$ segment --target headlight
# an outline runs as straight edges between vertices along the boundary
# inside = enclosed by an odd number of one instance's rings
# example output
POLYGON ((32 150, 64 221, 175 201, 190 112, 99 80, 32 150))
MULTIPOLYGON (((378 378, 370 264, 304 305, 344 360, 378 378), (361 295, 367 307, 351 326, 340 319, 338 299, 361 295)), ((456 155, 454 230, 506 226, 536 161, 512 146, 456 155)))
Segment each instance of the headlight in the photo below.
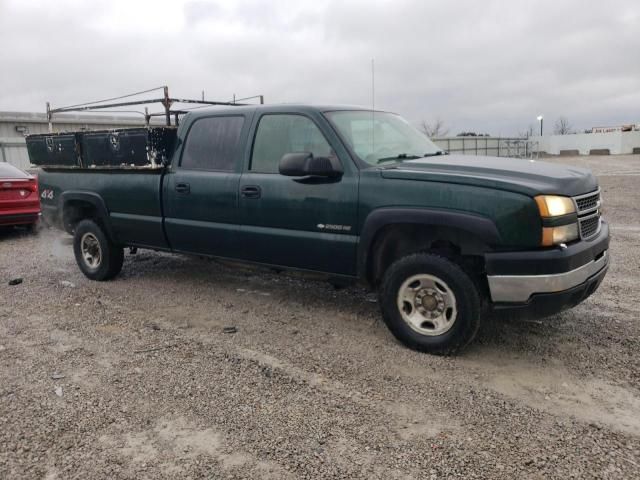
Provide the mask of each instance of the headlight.
POLYGON ((542 195, 534 197, 543 221, 541 246, 551 246, 569 242, 579 238, 576 208, 573 199, 569 197, 550 195, 542 195))
POLYGON ((565 215, 576 212, 574 201, 569 197, 558 196, 552 195, 541 195, 534 198, 538 206, 540 213, 543 218, 553 217, 565 215))

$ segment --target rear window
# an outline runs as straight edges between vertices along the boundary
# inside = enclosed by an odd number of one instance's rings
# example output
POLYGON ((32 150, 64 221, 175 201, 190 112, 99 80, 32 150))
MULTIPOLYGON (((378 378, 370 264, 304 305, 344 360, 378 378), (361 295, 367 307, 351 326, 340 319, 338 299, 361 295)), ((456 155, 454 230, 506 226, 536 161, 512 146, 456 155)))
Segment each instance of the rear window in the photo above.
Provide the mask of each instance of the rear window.
POLYGON ((15 167, 9 164, 4 162, 0 162, 0 178, 16 178, 25 179, 31 176, 15 167))
POLYGON ((181 163, 181 168, 221 171, 233 171, 237 162, 237 156, 239 152, 239 140, 244 120, 243 116, 221 116, 200 119, 195 121, 188 134, 181 163))

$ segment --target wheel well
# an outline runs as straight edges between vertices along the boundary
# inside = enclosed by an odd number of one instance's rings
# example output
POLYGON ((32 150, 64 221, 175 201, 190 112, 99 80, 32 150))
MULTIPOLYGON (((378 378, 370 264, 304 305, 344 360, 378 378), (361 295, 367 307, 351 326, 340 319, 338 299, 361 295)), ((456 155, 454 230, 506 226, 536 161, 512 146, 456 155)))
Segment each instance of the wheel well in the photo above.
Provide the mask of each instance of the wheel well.
POLYGON ((67 233, 72 234, 77 224, 84 219, 98 219, 99 215, 96 206, 89 202, 81 200, 70 200, 64 203, 62 220, 64 229, 67 233))
POLYGON ((466 269, 476 273, 482 273, 484 269, 484 259, 483 254, 487 249, 487 245, 480 239, 468 232, 458 228, 434 226, 419 224, 394 224, 382 228, 376 235, 372 243, 367 257, 366 274, 369 284, 377 286, 388 267, 396 260, 413 253, 429 251, 450 259, 454 260, 466 269))

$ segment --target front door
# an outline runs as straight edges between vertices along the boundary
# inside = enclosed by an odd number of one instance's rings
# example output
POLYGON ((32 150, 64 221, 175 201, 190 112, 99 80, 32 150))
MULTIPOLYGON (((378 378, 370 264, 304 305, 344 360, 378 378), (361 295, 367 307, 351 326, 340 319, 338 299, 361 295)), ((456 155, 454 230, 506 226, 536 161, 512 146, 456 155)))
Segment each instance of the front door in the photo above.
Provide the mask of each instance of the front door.
POLYGON ((295 114, 266 113, 259 117, 255 131, 249 163, 240 180, 239 205, 242 218, 242 243, 245 258, 256 262, 349 275, 355 274, 357 236, 356 227, 358 179, 357 171, 353 165, 345 165, 346 158, 337 159, 337 151, 345 152, 331 145, 315 121, 305 115, 295 114), (278 174, 278 164, 284 153, 309 152, 315 156, 332 157, 343 164, 345 173, 340 178, 300 177, 289 177, 278 174))
POLYGON ((172 249, 178 251, 226 257, 238 256, 237 231, 239 227, 238 210, 238 186, 240 177, 243 137, 248 129, 249 119, 240 114, 198 118, 189 126, 182 152, 166 177, 164 195, 166 233, 172 249))

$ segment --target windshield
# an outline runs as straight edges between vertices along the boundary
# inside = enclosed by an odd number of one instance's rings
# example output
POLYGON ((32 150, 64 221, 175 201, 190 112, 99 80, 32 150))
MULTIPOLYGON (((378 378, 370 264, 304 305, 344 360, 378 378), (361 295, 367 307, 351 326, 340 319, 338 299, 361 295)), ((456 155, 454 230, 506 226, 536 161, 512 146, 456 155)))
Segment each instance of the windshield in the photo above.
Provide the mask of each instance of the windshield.
POLYGON ((368 111, 335 111, 326 113, 327 116, 360 159, 372 165, 419 158, 426 156, 441 154, 442 150, 400 116, 393 113, 368 111))

